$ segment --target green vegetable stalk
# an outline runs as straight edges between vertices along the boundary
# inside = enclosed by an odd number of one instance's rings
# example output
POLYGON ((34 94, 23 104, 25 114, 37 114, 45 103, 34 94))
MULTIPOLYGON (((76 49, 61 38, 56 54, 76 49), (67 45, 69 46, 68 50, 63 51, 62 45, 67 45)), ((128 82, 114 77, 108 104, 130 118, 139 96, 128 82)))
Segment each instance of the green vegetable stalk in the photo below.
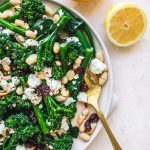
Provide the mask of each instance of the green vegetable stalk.
POLYGON ((9 2, 11 1, 6 0, 8 1, 6 1, 0 5, 0 12, 2 12, 6 10, 12 6, 13 5, 9 2))
POLYGON ((0 24, 6 28, 12 31, 21 35, 25 36, 26 30, 27 29, 20 28, 16 26, 1 18, 0 19, 0 24))
POLYGON ((49 132, 49 130, 46 124, 46 121, 44 116, 41 110, 37 105, 33 105, 34 112, 37 119, 39 123, 41 129, 43 133, 44 134, 48 134, 49 132))

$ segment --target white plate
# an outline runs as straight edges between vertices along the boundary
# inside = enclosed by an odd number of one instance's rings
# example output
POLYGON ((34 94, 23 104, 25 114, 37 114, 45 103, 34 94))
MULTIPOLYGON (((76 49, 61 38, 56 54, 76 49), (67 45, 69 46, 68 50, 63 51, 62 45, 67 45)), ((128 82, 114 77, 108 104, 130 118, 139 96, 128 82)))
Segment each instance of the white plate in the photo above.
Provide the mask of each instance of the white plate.
MULTIPOLYGON (((59 6, 63 6, 69 10, 84 21, 87 24, 91 31, 93 35, 96 48, 97 52, 99 50, 103 51, 103 52, 105 56, 105 63, 107 64, 109 72, 108 80, 105 86, 103 87, 101 96, 100 97, 99 101, 99 105, 105 116, 106 117, 107 117, 110 107, 112 98, 113 88, 113 80, 112 69, 110 59, 106 48, 103 42, 96 32, 86 19, 80 14, 76 11, 71 8, 69 8, 66 6, 65 6, 58 1, 52 0, 43 0, 44 2, 55 9, 59 6)), ((94 139, 99 132, 102 127, 101 123, 99 122, 97 127, 93 134, 92 134, 91 138, 89 142, 84 142, 78 139, 75 139, 74 142, 72 149, 73 150, 85 150, 94 139)), ((0 0, 0 2, 4 1, 5 0, 0 0)))
MULTIPOLYGON (((108 80, 105 86, 103 87, 101 96, 100 97, 99 101, 99 105, 101 108, 106 118, 107 116, 109 111, 112 98, 113 86, 113 80, 112 69, 110 59, 106 48, 103 42, 99 36, 98 36, 96 32, 86 19, 80 14, 76 11, 71 8, 69 8, 60 2, 55 0, 51 0, 51 3, 50 0, 44 0, 49 6, 54 8, 54 9, 59 6, 63 6, 69 10, 84 21, 87 24, 91 31, 93 35, 96 48, 96 50, 102 50, 105 56, 105 63, 107 64, 109 72, 108 80)), ((102 127, 101 123, 99 122, 97 127, 93 134, 92 134, 91 138, 89 142, 84 142, 79 139, 75 139, 74 142, 72 149, 73 150, 85 150, 94 139, 99 132, 102 127)))

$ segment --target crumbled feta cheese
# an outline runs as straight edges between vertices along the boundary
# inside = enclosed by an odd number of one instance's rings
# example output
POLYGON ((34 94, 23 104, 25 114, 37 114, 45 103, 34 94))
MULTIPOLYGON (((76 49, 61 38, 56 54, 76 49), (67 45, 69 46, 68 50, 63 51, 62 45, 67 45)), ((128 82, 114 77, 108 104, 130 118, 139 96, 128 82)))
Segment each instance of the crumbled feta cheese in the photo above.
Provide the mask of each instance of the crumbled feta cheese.
POLYGON ((26 147, 23 145, 17 145, 16 148, 16 150, 26 150, 26 147))
POLYGON ((85 57, 83 56, 79 56, 79 58, 83 60, 85 57))
POLYGON ((33 39, 27 39, 23 45, 27 47, 32 46, 38 46, 39 44, 39 42, 33 39))
POLYGON ((40 103, 39 108, 42 109, 43 107, 42 103, 41 105, 40 103))
POLYGON ((67 118, 65 117, 63 117, 62 122, 61 128, 65 130, 63 131, 68 131, 69 130, 69 126, 67 120, 67 118))
POLYGON ((79 39, 76 37, 67 37, 66 40, 68 43, 73 42, 79 42, 79 39))
POLYGON ((89 68, 90 69, 92 73, 97 74, 101 74, 106 68, 106 64, 102 63, 99 59, 96 58, 92 60, 90 65, 89 68))
POLYGON ((42 101, 42 97, 37 95, 35 92, 35 89, 31 88, 26 88, 24 91, 23 99, 26 99, 24 100, 29 99, 34 105, 35 103, 35 105, 40 103, 42 101))
POLYGON ((61 8, 58 12, 60 17, 64 15, 64 13, 61 8))
POLYGON ((0 84, 2 88, 2 89, 8 93, 9 93, 15 90, 16 88, 15 84, 11 82, 9 83, 5 80, 1 80, 0 84))
POLYGON ((53 95, 57 94, 61 87, 61 82, 59 80, 51 79, 46 79, 47 84, 50 88, 50 92, 51 90, 50 94, 52 95, 55 94, 53 95))
POLYGON ((65 106, 67 106, 76 101, 71 97, 68 97, 64 103, 65 106))
POLYGON ((18 77, 17 76, 13 76, 15 77, 11 77, 13 78, 11 79, 13 84, 15 85, 19 85, 20 83, 20 81, 18 77))
POLYGON ((44 69, 44 73, 46 77, 52 77, 52 69, 49 67, 45 67, 44 69))
POLYGON ((88 97, 86 93, 84 92, 80 92, 78 96, 77 97, 77 98, 79 102, 83 102, 86 103, 88 99, 88 97))
POLYGON ((2 33, 9 35, 13 35, 14 33, 14 32, 8 29, 4 29, 3 31, 2 29, 2 33))
POLYGON ((5 62, 9 65, 10 65, 11 61, 9 57, 6 57, 1 60, 5 62))
POLYGON ((43 82, 34 74, 30 74, 28 78, 28 82, 27 80, 28 85, 32 88, 35 88, 41 84, 43 82))
POLYGON ((0 135, 4 133, 2 132, 6 130, 6 129, 3 119, 0 123, 0 135))
POLYGON ((53 146, 52 145, 48 145, 48 146, 50 149, 51 150, 53 149, 53 146))
POLYGON ((74 79, 78 79, 79 78, 79 74, 76 74, 74 77, 74 79))
POLYGON ((77 84, 76 83, 76 81, 72 81, 73 85, 77 84))

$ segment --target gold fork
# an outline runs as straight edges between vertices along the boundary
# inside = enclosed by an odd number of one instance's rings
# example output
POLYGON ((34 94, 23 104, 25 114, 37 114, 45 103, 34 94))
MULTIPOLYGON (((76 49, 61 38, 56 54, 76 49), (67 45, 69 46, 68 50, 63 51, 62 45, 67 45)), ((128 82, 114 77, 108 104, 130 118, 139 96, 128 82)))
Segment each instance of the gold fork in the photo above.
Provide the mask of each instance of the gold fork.
POLYGON ((114 149, 115 150, 122 150, 121 146, 119 144, 113 134, 101 110, 98 105, 98 102, 101 91, 101 87, 102 86, 98 85, 98 79, 97 75, 93 74, 89 69, 87 69, 86 74, 84 78, 85 81, 89 88, 89 90, 87 92, 88 97, 88 101, 87 103, 93 106, 93 107, 97 113, 98 116, 101 121, 101 122, 103 125, 108 135, 114 149))

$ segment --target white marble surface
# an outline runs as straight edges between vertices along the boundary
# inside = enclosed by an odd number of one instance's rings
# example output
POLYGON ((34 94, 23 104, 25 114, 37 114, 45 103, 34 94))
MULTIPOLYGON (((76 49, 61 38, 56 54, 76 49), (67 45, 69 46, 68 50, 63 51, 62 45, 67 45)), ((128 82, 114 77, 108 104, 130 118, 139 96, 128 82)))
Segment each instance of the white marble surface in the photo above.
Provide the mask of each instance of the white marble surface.
MULTIPOLYGON (((58 0, 77 10, 89 20, 89 21, 94 27, 102 38, 108 50, 111 60, 113 69, 114 77, 114 90, 116 94, 120 97, 120 101, 117 108, 109 118, 108 122, 114 133, 118 139, 124 150, 150 150, 150 27, 149 23, 148 25, 147 31, 142 39, 135 45, 131 47, 123 49, 124 48, 118 48, 112 45, 107 38, 104 32, 103 26, 103 22, 105 14, 108 8, 112 5, 119 2, 123 2, 125 0, 88 0, 92 2, 88 4, 77 4, 72 1, 74 0, 58 0)), ((95 140, 90 146, 87 150, 112 150, 112 147, 106 134, 104 128, 99 134, 95 140)), ((132 2, 139 4, 143 8, 147 14, 148 22, 150 18, 150 0, 129 0, 132 2)))

